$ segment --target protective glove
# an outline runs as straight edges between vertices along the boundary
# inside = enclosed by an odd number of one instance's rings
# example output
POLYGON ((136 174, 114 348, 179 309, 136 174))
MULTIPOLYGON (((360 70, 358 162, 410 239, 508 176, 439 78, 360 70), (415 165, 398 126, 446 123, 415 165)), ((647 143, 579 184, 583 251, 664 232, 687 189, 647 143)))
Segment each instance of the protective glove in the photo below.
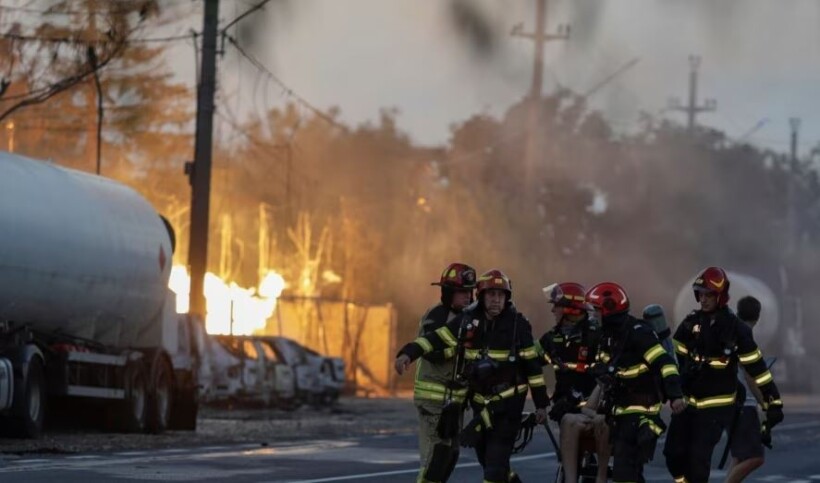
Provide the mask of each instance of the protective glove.
POLYGON ((463 428, 459 436, 460 442, 460 446, 465 447, 474 447, 479 443, 483 427, 481 418, 480 416, 476 416, 463 428))
POLYGON ((769 426, 771 428, 782 422, 784 418, 783 410, 781 405, 770 405, 766 412, 766 419, 769 426))

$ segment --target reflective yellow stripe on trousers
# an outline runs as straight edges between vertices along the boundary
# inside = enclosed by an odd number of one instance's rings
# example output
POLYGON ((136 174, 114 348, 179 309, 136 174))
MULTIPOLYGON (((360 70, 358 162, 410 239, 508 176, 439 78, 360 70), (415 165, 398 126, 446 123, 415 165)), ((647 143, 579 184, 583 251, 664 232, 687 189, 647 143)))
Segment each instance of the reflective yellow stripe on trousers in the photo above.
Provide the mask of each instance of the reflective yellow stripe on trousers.
POLYGON ((685 397, 687 404, 693 406, 698 409, 703 409, 726 406, 734 404, 736 395, 732 394, 715 396, 713 397, 698 399, 694 397, 685 397))
POLYGON ((522 393, 527 394, 528 387, 525 383, 508 389, 498 394, 489 397, 485 397, 480 394, 475 394, 473 397, 473 401, 484 406, 480 413, 483 422, 486 428, 488 429, 492 427, 491 418, 486 406, 492 402, 502 400, 522 393))
POLYGON ((626 407, 616 406, 613 409, 613 414, 616 416, 622 415, 633 414, 656 415, 660 413, 661 407, 661 403, 656 404, 651 406, 633 405, 627 406, 626 407))
MULTIPOLYGON (((414 396, 421 399, 426 399, 434 401, 444 401, 448 391, 446 387, 442 384, 420 380, 415 380, 414 396)), ((462 402, 465 400, 467 389, 454 389, 452 392, 452 399, 457 402, 462 402)))

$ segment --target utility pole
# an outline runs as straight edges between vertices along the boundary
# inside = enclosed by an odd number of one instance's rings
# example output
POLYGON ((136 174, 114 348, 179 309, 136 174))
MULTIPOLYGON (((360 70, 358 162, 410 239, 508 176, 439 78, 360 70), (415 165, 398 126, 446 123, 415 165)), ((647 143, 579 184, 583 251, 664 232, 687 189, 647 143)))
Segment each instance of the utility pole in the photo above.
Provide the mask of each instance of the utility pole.
POLYGON ((8 134, 8 150, 10 153, 14 153, 15 147, 14 139, 15 133, 15 125, 13 120, 8 120, 5 126, 8 134))
POLYGON ((202 54, 200 81, 197 91, 197 111, 194 162, 186 164, 186 172, 189 176, 192 187, 191 216, 189 247, 189 266, 191 278, 191 286, 189 296, 189 313, 203 317, 207 314, 204 293, 204 279, 207 267, 211 173, 213 119, 216 82, 216 65, 219 0, 204 0, 205 5, 204 10, 202 54))
POLYGON ((101 155, 99 134, 101 119, 99 106, 102 100, 98 88, 99 78, 96 72, 96 55, 92 53, 97 46, 96 42, 99 38, 99 34, 96 21, 98 8, 97 0, 88 0, 84 1, 88 14, 85 37, 89 40, 86 58, 89 66, 96 74, 88 79, 85 94, 85 99, 87 110, 87 130, 85 152, 95 169, 95 173, 99 175, 101 170, 100 161, 101 155), (96 142, 96 146, 91 143, 96 142))
POLYGON ((713 99, 706 99, 703 105, 698 105, 697 94, 698 72, 701 59, 699 56, 689 55, 690 70, 689 83, 689 96, 688 105, 683 106, 677 98, 670 100, 668 109, 686 112, 687 116, 687 129, 690 135, 693 134, 697 115, 702 112, 708 112, 715 111, 717 107, 717 102, 713 99))
POLYGON ((522 23, 515 25, 511 32, 511 36, 526 38, 532 40, 535 45, 533 72, 531 85, 529 95, 530 99, 539 99, 542 93, 544 56, 544 47, 547 42, 557 40, 569 40, 570 30, 569 25, 559 25, 557 34, 550 34, 546 33, 547 15, 547 0, 536 0, 536 23, 534 32, 524 32, 522 23))
POLYGON ((798 138, 801 121, 799 118, 790 118, 789 121, 791 133, 791 145, 788 181, 787 197, 788 209, 787 215, 788 243, 788 251, 789 255, 793 255, 797 247, 797 211, 796 207, 797 201, 796 179, 798 168, 798 157, 797 153, 798 147, 798 138))
POLYGON ((555 40, 569 40, 570 30, 569 25, 560 25, 557 34, 546 34, 547 14, 547 0, 536 0, 536 23, 534 32, 524 32, 522 23, 515 25, 511 32, 511 36, 531 39, 535 45, 532 81, 528 96, 529 106, 528 126, 529 130, 525 156, 525 180, 533 180, 532 174, 534 170, 537 147, 538 105, 542 95, 544 58, 544 47, 547 42, 555 40))

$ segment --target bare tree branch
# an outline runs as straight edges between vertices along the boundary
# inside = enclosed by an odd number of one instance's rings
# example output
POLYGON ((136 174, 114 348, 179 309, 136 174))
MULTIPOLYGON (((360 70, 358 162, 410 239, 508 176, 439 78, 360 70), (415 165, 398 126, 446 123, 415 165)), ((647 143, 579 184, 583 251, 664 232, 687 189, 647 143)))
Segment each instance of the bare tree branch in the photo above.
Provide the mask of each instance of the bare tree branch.
MULTIPOLYGON (((83 68, 77 73, 62 79, 45 87, 30 92, 31 95, 14 104, 1 112, 0 113, 0 122, 18 110, 29 106, 42 103, 84 81, 88 78, 101 70, 120 55, 127 44, 126 40, 127 36, 120 39, 114 40, 113 47, 104 57, 98 58, 95 66, 91 66, 87 63, 83 62, 83 68)), ((0 101, 4 101, 1 97, 0 101)))

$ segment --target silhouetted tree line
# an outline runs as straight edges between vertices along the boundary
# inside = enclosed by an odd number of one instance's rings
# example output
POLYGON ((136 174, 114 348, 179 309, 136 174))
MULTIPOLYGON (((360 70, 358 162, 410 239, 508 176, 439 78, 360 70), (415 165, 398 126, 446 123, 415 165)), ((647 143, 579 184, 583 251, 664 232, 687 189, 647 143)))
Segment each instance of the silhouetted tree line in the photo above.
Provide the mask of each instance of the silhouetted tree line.
MULTIPOLYGON (((419 146, 397 126, 398 111, 384 110, 375 121, 355 126, 332 123, 297 104, 268 110, 264 116, 240 122, 222 104, 218 106, 214 165, 210 267, 218 269, 222 246, 232 251, 232 275, 243 286, 257 285, 260 254, 292 282, 300 276, 295 247, 287 232, 306 213, 316 232, 329 231, 319 267, 321 296, 370 303, 394 302, 400 312, 401 338, 414 333, 418 316, 437 298, 437 290, 429 285, 447 262, 461 260, 484 270, 501 267, 513 278, 514 298, 539 331, 550 325, 540 287, 564 279, 590 284, 607 278, 624 283, 638 307, 655 302, 670 307, 681 285, 700 268, 713 263, 760 277, 779 292, 783 272, 787 275, 790 293, 803 298, 806 317, 818 310, 813 296, 820 260, 817 242, 820 231, 820 184, 811 160, 801 160, 793 170, 788 155, 730 140, 723 132, 701 127, 691 135, 681 125, 645 116, 630 134, 620 134, 579 95, 564 89, 540 99, 534 107, 526 100, 510 106, 500 118, 480 113, 453 125, 447 144, 437 147, 419 146), (224 214, 231 214, 233 238, 227 245, 219 244, 224 214), (534 141, 528 146, 531 120, 535 121, 534 141), (263 223, 271 236, 257 236, 263 223), (533 159, 531 172, 525 168, 528 155, 533 159)), ((160 61, 164 46, 134 44, 101 75, 107 109, 104 134, 103 173, 135 186, 176 224, 179 235, 177 262, 186 261, 189 188, 181 167, 192 157, 194 97, 188 88, 176 84, 160 61)), ((15 151, 89 171, 93 170, 95 112, 91 84, 84 84, 16 114, 15 151)), ((82 14, 76 22, 60 28, 89 33, 82 14)), ((21 92, 29 79, 21 72, 8 93, 21 92)), ((8 61, 23 53, 7 41, 8 61)), ((10 131, 4 130, 0 141, 7 142, 10 131)))

